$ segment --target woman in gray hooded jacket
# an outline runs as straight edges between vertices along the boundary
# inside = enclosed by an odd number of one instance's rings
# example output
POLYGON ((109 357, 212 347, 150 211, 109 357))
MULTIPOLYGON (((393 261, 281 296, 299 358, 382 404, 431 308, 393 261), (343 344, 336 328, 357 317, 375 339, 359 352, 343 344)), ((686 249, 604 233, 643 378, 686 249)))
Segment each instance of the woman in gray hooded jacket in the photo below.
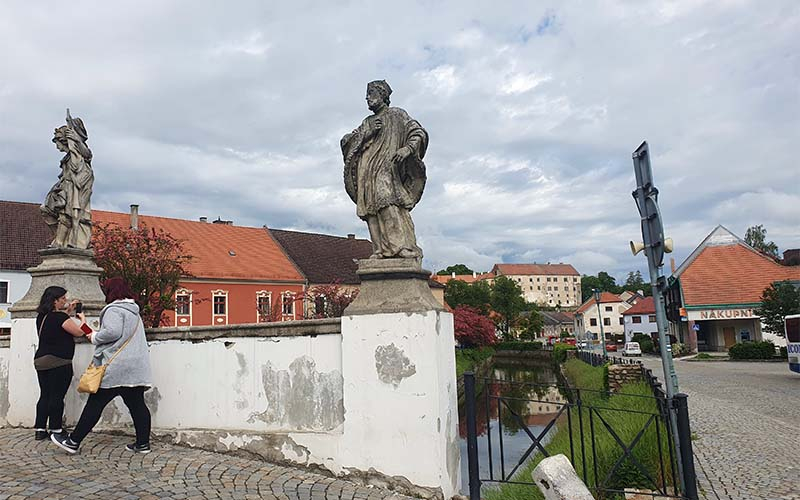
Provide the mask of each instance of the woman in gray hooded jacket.
POLYGON ((128 285, 120 278, 111 278, 105 282, 106 304, 100 315, 100 330, 86 336, 96 345, 93 361, 97 366, 105 364, 119 351, 119 353, 107 367, 98 391, 90 396, 75 428, 68 436, 64 434, 50 436, 53 442, 72 455, 77 452, 82 441, 99 421, 103 410, 115 397, 121 396, 131 415, 136 433, 136 442, 126 446, 126 450, 136 453, 150 453, 150 443, 151 416, 144 400, 144 392, 152 386, 148 347, 138 305, 132 300, 133 295, 128 285))

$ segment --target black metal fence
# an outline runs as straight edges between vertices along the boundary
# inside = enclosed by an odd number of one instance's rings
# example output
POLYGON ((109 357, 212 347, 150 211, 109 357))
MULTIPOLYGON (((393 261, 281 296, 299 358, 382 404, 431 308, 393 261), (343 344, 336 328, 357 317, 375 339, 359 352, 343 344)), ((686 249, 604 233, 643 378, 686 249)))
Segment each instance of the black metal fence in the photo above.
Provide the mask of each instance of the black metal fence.
POLYGON ((615 364, 631 365, 634 364, 641 364, 641 361, 629 358, 609 356, 584 350, 576 350, 576 356, 583 361, 594 366, 601 366, 608 363, 615 364))
MULTIPOLYGON (((483 395, 476 394, 476 377, 469 371, 464 376, 469 492, 471 500, 479 500, 482 484, 514 484, 535 486, 530 476, 529 461, 539 454, 545 458, 555 452, 566 454, 579 475, 598 499, 624 497, 626 488, 637 488, 653 498, 667 498, 696 500, 697 493, 680 488, 682 471, 675 450, 667 398, 638 394, 610 394, 604 391, 571 388, 567 386, 482 378, 483 395), (504 426, 514 425, 530 439, 530 444, 522 454, 511 456, 504 445, 505 437, 504 426), (539 420, 536 434, 531 430, 520 409, 529 405, 546 404, 555 411, 539 420), (479 472, 478 440, 485 440, 486 457, 485 472, 479 472), (521 397, 520 392, 512 389, 521 384, 534 388, 534 397, 521 397), (479 438, 478 425, 480 416, 484 433, 479 438), (477 410, 479 399, 484 408, 482 416, 477 410), (560 397, 551 397, 556 390, 560 397), (631 401, 622 405, 623 399, 631 401)), ((689 440, 688 413, 683 397, 683 409, 678 411, 678 432, 688 434, 680 437, 680 441, 689 440)))

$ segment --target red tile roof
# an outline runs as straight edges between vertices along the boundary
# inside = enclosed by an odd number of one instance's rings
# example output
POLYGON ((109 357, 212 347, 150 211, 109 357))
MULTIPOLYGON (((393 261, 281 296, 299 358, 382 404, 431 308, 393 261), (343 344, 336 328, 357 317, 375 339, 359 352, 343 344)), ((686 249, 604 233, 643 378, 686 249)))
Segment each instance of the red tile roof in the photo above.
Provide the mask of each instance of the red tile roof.
POLYGON ((24 270, 42 263, 37 250, 48 246, 52 242, 53 236, 40 214, 39 205, 32 203, 25 203, 9 201, 0 201, 0 269, 11 270, 24 270))
POLYGON ((495 276, 491 273, 479 273, 474 276, 472 274, 464 275, 457 275, 454 277, 451 275, 433 275, 431 278, 435 281, 446 285, 447 282, 454 279, 463 281, 467 283, 471 283, 487 279, 493 279, 495 276))
POLYGON ((680 275, 680 280, 685 306, 744 304, 760 303, 763 290, 775 281, 800 279, 800 266, 783 266, 741 243, 729 244, 731 245, 705 247, 680 275))
POLYGON ((568 264, 495 264, 492 270, 493 274, 512 275, 571 275, 578 276, 580 275, 572 265, 568 264))
MULTIPOLYGON (((139 214, 139 222, 150 228, 162 229, 178 240, 183 240, 184 250, 194 257, 187 268, 193 278, 238 279, 258 281, 285 281, 302 282, 306 280, 264 228, 257 228, 199 222, 186 220, 144 215, 139 214)), ((94 210, 92 214, 94 223, 114 223, 127 228, 130 222, 130 214, 94 210)))
POLYGON ((622 313, 622 315, 644 315, 655 314, 655 308, 654 301, 653 297, 645 297, 637 302, 629 309, 622 313))
MULTIPOLYGON (((624 302, 621 297, 615 294, 605 291, 601 293, 600 303, 620 303, 624 302)), ((577 309, 576 314, 583 313, 596 304, 594 297, 592 296, 577 309)))
POLYGON ((357 266, 356 260, 369 258, 372 252, 372 245, 369 240, 284 230, 270 229, 271 235, 283 248, 311 284, 327 284, 335 282, 343 284, 357 284, 361 281, 356 274, 357 266))

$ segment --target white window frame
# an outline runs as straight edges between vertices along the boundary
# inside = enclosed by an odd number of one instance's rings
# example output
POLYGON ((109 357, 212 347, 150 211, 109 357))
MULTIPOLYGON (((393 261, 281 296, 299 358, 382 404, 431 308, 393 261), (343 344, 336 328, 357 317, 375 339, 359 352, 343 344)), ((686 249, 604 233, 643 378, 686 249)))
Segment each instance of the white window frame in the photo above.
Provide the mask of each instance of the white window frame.
POLYGON ((265 322, 269 322, 271 316, 272 306, 272 298, 271 300, 272 292, 264 290, 260 290, 256 292, 256 321, 260 323, 265 322), (269 308, 266 317, 266 319, 262 319, 263 315, 261 309, 259 305, 259 300, 262 298, 267 298, 269 304, 269 308))
POLYGON ((284 322, 288 316, 291 320, 295 320, 296 310, 295 299, 296 293, 287 291, 281 293, 281 316, 284 322), (291 297, 291 313, 286 313, 284 308, 286 297, 291 297))
POLYGON ((192 291, 184 288, 176 290, 175 298, 176 302, 175 317, 175 326, 187 326, 186 323, 180 323, 178 318, 184 318, 188 316, 188 326, 192 326, 193 308, 192 291), (178 296, 188 296, 189 311, 189 315, 178 314, 177 307, 177 300, 178 296))
POLYGON ((212 299, 211 303, 212 313, 212 325, 227 325, 228 321, 230 305, 229 300, 229 292, 226 290, 217 289, 219 290, 212 290, 211 293, 212 299), (217 297, 225 297, 225 315, 215 313, 214 305, 214 299, 217 297), (219 321, 218 318, 224 318, 223 321, 219 321))

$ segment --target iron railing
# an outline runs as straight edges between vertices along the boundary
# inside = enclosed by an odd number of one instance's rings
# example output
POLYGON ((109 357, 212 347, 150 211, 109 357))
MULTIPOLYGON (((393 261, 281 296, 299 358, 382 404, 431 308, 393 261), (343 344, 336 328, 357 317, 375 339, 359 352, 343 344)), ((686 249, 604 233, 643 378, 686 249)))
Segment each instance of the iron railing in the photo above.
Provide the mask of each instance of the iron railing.
MULTIPOLYGON (((681 470, 675 452, 671 427, 669 423, 669 405, 666 398, 636 394, 610 394, 604 391, 572 388, 565 385, 543 384, 482 378, 483 396, 479 398, 476 392, 476 376, 468 371, 464 376, 469 491, 471 500, 480 500, 481 484, 518 484, 536 486, 527 474, 526 464, 536 455, 550 456, 548 445, 556 430, 567 434, 568 450, 563 450, 578 474, 598 499, 624 497, 626 487, 649 490, 649 497, 696 500, 698 493, 686 490, 681 493, 681 470), (514 425, 530 439, 530 445, 518 456, 509 456, 505 444, 504 426, 514 425), (538 433, 531 430, 520 409, 533 404, 546 404, 558 410, 539 419, 538 433), (478 425, 484 429, 487 468, 481 473, 478 455, 479 443, 478 425), (620 398, 631 398, 632 404, 619 405, 620 398), (531 391, 513 390, 522 385, 531 391), (484 407, 482 414, 478 409, 478 402, 484 407), (553 398, 554 390, 561 396, 553 398)), ((685 397, 678 406, 679 429, 681 443, 690 439, 685 397)), ((561 441, 562 448, 566 448, 565 441, 561 441)))

